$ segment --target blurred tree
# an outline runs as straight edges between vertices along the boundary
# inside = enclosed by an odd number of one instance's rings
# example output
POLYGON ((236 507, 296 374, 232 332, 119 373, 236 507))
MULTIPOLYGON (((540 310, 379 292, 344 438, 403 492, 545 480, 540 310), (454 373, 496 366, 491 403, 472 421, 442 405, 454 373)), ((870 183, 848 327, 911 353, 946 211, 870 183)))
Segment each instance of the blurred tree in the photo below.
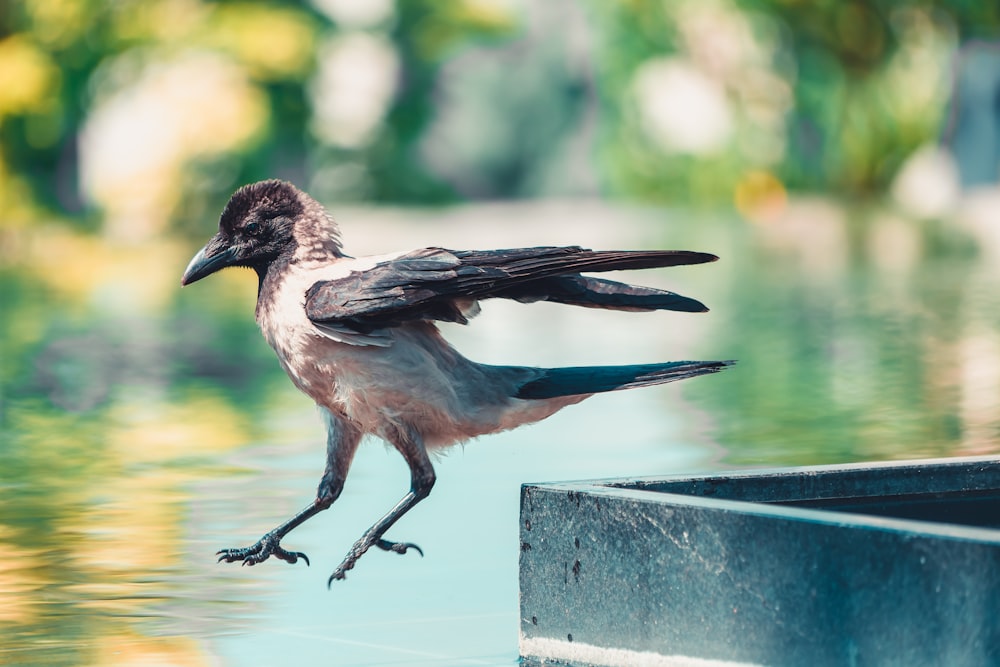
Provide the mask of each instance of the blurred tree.
POLYGON ((327 198, 406 202, 446 201, 459 196, 499 197, 606 192, 656 200, 719 202, 752 202, 761 183, 769 184, 765 201, 788 189, 881 193, 907 156, 939 136, 947 112, 953 54, 968 39, 993 39, 1000 28, 997 3, 921 0, 804 3, 796 0, 714 0, 524 3, 482 0, 436 3, 429 0, 316 0, 310 3, 188 0, 29 0, 0 7, 0 193, 5 203, 4 226, 28 219, 37 205, 78 214, 90 201, 105 209, 122 202, 116 235, 131 225, 154 233, 170 220, 201 220, 238 183, 270 176, 289 177, 327 198))
POLYGON ((139 227, 138 237, 157 231, 168 219, 196 220, 240 183, 277 175, 306 184, 330 165, 355 164, 365 173, 364 183, 338 195, 400 201, 443 200, 451 191, 421 168, 415 148, 433 112, 433 83, 440 65, 464 40, 501 34, 510 28, 510 16, 477 2, 435 3, 418 0, 401 0, 372 25, 355 25, 358 3, 330 0, 309 4, 273 2, 203 2, 199 0, 130 0, 113 4, 80 0, 28 0, 4 5, 0 26, 0 74, 6 83, 0 94, 0 193, 6 203, 1 225, 31 220, 38 208, 80 214, 89 200, 106 210, 120 205, 118 234, 139 227), (325 42, 352 34, 384 35, 403 64, 397 80, 391 83, 389 106, 370 140, 349 147, 327 146, 315 132, 317 59, 325 42))
POLYGON ((397 21, 391 32, 391 38, 399 52, 403 70, 397 99, 388 114, 384 130, 372 146, 368 160, 373 176, 372 196, 379 201, 436 202, 454 199, 453 191, 429 172, 418 152, 418 146, 435 114, 435 87, 442 65, 471 39, 493 42, 510 34, 513 27, 511 16, 488 5, 471 2, 436 2, 432 0, 400 0, 397 4, 397 21))
MULTIPOLYGON (((0 186, 13 211, 41 203, 47 208, 80 213, 85 202, 80 189, 80 141, 88 123, 102 102, 115 101, 115 95, 143 81, 143 75, 186 52, 214 52, 234 62, 246 72, 251 85, 267 90, 269 113, 279 113, 300 128, 306 115, 300 92, 312 62, 311 44, 322 25, 321 17, 306 7, 234 3, 210 4, 180 0, 131 1, 110 3, 81 0, 28 0, 21 3, 7 3, 0 52, 0 66, 20 102, 15 105, 0 103, 0 164, 7 173, 0 186)), ((276 141, 256 141, 252 132, 222 148, 237 148, 248 165, 275 149, 276 141)), ((268 136, 301 151, 304 141, 291 142, 296 133, 283 133, 272 127, 268 136)), ((145 109, 130 109, 130 116, 114 119, 120 128, 123 122, 134 123, 145 109)), ((129 147, 136 155, 151 149, 135 142, 129 147)), ((174 149, 182 157, 198 157, 200 152, 174 149)), ((1 224, 13 224, 15 217, 9 208, 1 224)), ((228 187, 243 168, 238 169, 219 187, 228 187)), ((149 127, 146 132, 162 132, 167 128, 149 127)), ((167 141, 180 141, 178 136, 167 136, 167 141)), ((175 189, 188 183, 170 183, 175 189)))
POLYGON ((994 3, 854 1, 850 2, 806 3, 790 0, 659 3, 652 0, 635 0, 625 3, 593 3, 602 38, 599 58, 607 115, 603 145, 616 189, 644 197, 712 201, 727 198, 748 174, 772 171, 786 187, 857 194, 883 192, 903 161, 919 147, 940 137, 950 95, 952 59, 959 45, 970 39, 1000 32, 1000 10, 994 3), (685 129, 685 109, 702 130, 721 114, 732 126, 721 125, 719 140, 704 146, 674 145, 667 140, 671 126, 685 129), (659 72, 649 73, 649 62, 662 62, 659 72))

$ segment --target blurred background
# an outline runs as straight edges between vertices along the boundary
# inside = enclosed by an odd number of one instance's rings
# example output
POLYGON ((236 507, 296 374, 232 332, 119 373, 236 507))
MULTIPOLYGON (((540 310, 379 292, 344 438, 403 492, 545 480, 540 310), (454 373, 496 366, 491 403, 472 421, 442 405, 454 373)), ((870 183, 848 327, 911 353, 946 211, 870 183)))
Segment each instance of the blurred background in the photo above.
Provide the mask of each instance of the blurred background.
POLYGON ((1000 4, 956 0, 546 0, 314 0, 310 3, 185 0, 21 0, 0 7, 0 663, 54 665, 235 665, 296 658, 308 664, 490 665, 516 662, 518 486, 521 482, 999 452, 1000 441, 1000 4), (737 358, 736 369, 681 385, 603 396, 530 428, 481 440, 442 459, 436 491, 391 536, 424 546, 427 558, 373 553, 329 593, 322 583, 355 538, 402 495, 408 482, 403 461, 378 445, 362 448, 341 502, 286 540, 312 557, 313 567, 215 565, 214 550, 248 543, 310 500, 323 465, 323 424, 284 376, 253 323, 254 279, 234 270, 180 292, 178 279, 187 261, 213 231, 229 193, 243 183, 270 177, 288 178, 331 207, 353 255, 433 244, 458 248, 551 244, 704 250, 723 256, 719 263, 629 277, 697 297, 713 308, 709 315, 605 313, 553 306, 489 303, 472 327, 447 327, 446 334, 465 354, 483 362, 546 365, 641 362, 683 358, 737 358))

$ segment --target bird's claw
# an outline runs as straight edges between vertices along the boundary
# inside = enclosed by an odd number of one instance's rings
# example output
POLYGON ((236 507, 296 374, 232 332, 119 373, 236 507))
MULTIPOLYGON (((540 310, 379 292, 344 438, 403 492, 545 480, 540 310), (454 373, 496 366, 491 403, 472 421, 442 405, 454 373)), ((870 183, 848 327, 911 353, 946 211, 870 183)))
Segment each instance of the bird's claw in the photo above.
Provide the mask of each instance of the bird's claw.
POLYGON ((410 549, 414 549, 422 558, 424 555, 422 550, 417 544, 406 542, 394 542, 384 539, 380 539, 375 542, 375 546, 383 550, 400 554, 404 554, 410 549))
POLYGON ((408 550, 413 549, 423 558, 423 550, 417 544, 406 542, 395 542, 379 538, 373 541, 362 538, 352 548, 342 562, 334 571, 328 579, 328 589, 334 580, 345 580, 347 571, 353 568, 356 563, 360 558, 371 546, 375 546, 383 550, 404 555, 408 550))
POLYGON ((290 564, 294 564, 301 558, 309 567, 310 561, 304 552, 288 551, 280 546, 280 539, 268 534, 263 537, 252 546, 243 548, 223 549, 217 552, 219 562, 236 562, 240 561, 243 566, 252 566, 267 560, 270 556, 274 556, 290 564))

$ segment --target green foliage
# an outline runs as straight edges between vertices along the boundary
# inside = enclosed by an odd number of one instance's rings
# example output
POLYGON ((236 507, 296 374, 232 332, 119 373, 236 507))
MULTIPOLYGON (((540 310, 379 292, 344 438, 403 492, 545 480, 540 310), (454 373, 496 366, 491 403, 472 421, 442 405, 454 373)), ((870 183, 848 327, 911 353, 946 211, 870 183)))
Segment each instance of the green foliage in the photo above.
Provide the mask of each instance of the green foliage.
MULTIPOLYGON (((509 197, 594 191, 566 176, 583 156, 600 191, 651 200, 728 203, 751 173, 768 172, 785 188, 876 195, 888 185, 907 155, 941 135, 947 109, 952 58, 966 40, 994 37, 1000 25, 997 3, 863 0, 818 3, 780 0, 570 2, 542 7, 529 3, 518 12, 499 2, 398 0, 383 17, 325 14, 308 3, 265 2, 28 0, 5 5, 0 21, 0 72, 8 83, 0 93, 0 194, 8 203, 1 225, 30 219, 37 207, 76 214, 92 204, 107 211, 121 195, 97 186, 81 164, 82 136, 103 108, 125 99, 156 72, 195 54, 211 54, 229 64, 246 89, 242 93, 221 89, 195 103, 211 113, 231 94, 240 114, 218 146, 179 147, 168 169, 144 178, 165 183, 149 208, 165 220, 149 227, 202 220, 236 184, 273 175, 292 178, 328 197, 401 202, 442 202, 461 196, 509 197), (347 142, 322 139, 331 122, 317 114, 316 80, 324 47, 339 37, 361 34, 387 46, 389 91, 368 106, 372 130, 347 142), (477 79, 476 66, 462 63, 472 53, 500 68, 477 79), (457 112, 453 92, 457 85, 471 101, 457 112), (572 141, 591 142, 587 151, 566 153, 572 141), (699 143, 683 139, 693 131, 685 123, 706 134, 699 143)), ((361 71, 353 87, 338 89, 336 103, 356 106, 372 77, 361 71)), ((171 116, 193 112, 188 101, 171 116)), ((134 150, 151 155, 156 149, 137 144, 134 150)))

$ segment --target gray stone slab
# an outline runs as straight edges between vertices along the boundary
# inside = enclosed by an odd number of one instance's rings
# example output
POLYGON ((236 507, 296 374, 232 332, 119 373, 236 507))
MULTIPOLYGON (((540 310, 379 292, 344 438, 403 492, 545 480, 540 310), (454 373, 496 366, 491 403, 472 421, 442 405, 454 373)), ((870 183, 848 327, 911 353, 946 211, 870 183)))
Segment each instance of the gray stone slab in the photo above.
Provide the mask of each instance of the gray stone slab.
POLYGON ((527 664, 618 665, 708 665, 721 663, 824 666, 829 665, 999 665, 1000 653, 1000 459, 993 457, 860 465, 812 467, 727 474, 523 486, 521 510, 521 652, 527 664))

